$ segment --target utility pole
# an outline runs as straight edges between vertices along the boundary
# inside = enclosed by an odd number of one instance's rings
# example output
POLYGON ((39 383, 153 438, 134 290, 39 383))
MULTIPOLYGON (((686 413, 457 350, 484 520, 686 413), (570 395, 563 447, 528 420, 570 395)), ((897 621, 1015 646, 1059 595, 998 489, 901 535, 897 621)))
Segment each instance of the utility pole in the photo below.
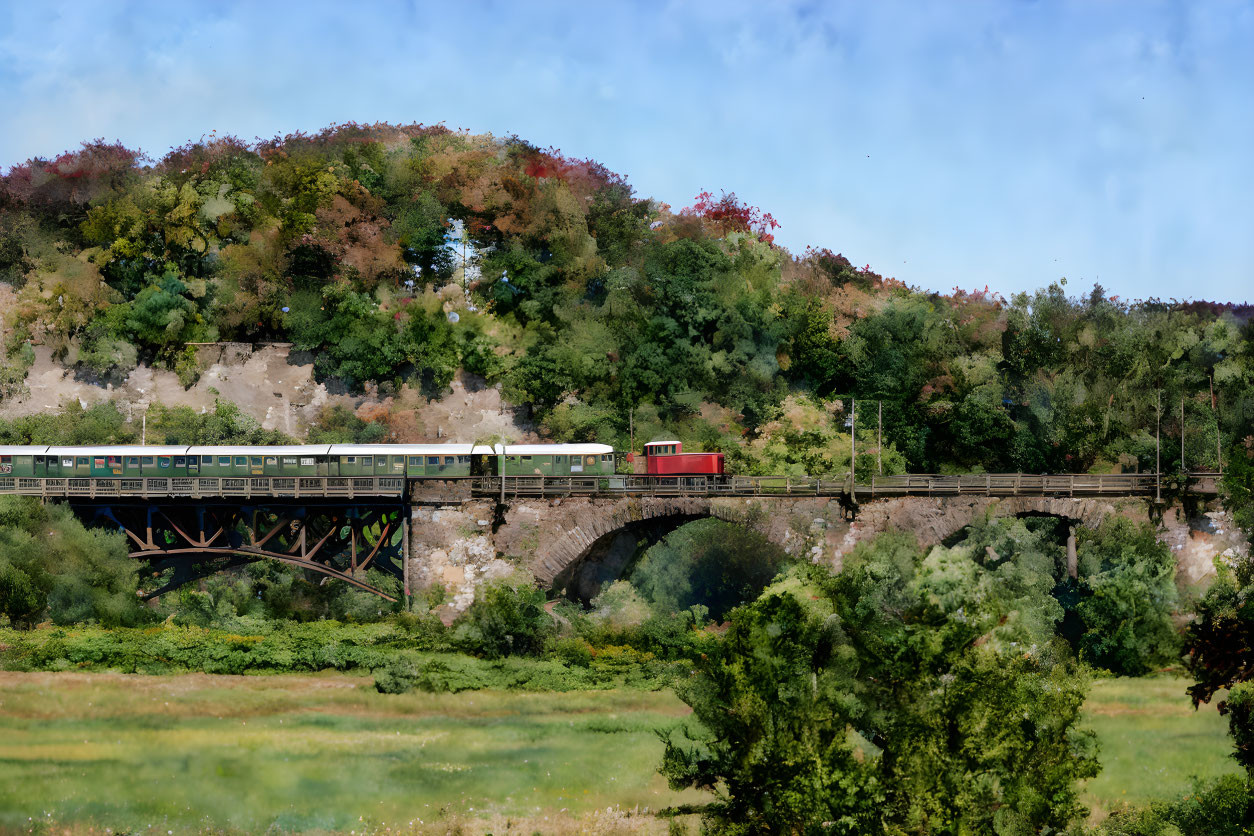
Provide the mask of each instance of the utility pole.
POLYGON ((1214 391, 1213 378, 1213 370, 1210 376, 1210 386, 1212 413, 1215 419, 1216 433, 1217 468, 1219 473, 1222 474, 1222 460, 1220 426, 1219 414, 1217 407, 1217 399, 1214 391))
POLYGON ((856 503, 856 400, 851 397, 851 476, 850 483, 852 500, 856 503))
POLYGON ((629 441, 631 457, 632 457, 631 471, 634 475, 635 470, 634 463, 634 404, 629 411, 629 441))
POLYGON ((501 482, 500 489, 500 505, 504 507, 505 501, 505 464, 506 460, 505 451, 505 437, 501 433, 501 448, 499 469, 501 482))
POLYGON ((1161 427, 1161 390, 1156 390, 1156 466, 1155 470, 1156 484, 1156 501, 1161 502, 1161 451, 1160 447, 1161 427))
POLYGON ((882 470, 882 400, 879 400, 877 410, 877 467, 878 475, 883 475, 882 470))
POLYGON ((1187 472, 1185 465, 1185 397, 1182 391, 1181 400, 1181 456, 1180 469, 1181 473, 1187 472))

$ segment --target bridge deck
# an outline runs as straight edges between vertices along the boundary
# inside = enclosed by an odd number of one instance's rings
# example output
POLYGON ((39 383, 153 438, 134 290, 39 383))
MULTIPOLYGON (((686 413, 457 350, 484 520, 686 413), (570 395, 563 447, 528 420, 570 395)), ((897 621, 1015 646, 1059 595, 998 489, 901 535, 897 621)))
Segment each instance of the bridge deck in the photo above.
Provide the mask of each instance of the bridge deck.
POLYGON ((150 478, 52 478, 0 477, 0 494, 14 494, 56 498, 100 499, 119 498, 158 498, 179 497, 193 499, 218 498, 339 498, 348 499, 379 496, 400 497, 406 495, 406 480, 401 477, 176 477, 150 478))
MULTIPOLYGON (((124 498, 251 499, 255 498, 350 499, 369 497, 403 497, 418 491, 423 482, 396 477, 270 477, 52 478, 0 477, 0 493, 56 498, 99 499, 124 498)), ((505 497, 620 496, 664 496, 790 497, 850 495, 849 484, 844 480, 802 476, 665 477, 661 476, 624 475, 607 477, 505 476, 505 497)), ((1154 495, 1159 479, 1153 474, 975 474, 957 475, 913 474, 875 477, 855 485, 854 500, 906 496, 1051 496, 1070 497, 1154 495)), ((467 479, 471 494, 487 498, 501 496, 501 476, 481 476, 467 479)), ((1215 494, 1219 473, 1186 473, 1194 493, 1215 494)))
MULTIPOLYGON (((848 481, 800 476, 665 477, 636 475, 607 477, 579 477, 505 476, 504 496, 513 497, 595 495, 777 497, 838 496, 851 494, 848 481)), ((978 474, 956 475, 912 474, 893 476, 875 476, 854 486, 853 497, 857 500, 903 496, 1048 496, 1071 497, 1153 495, 1160 482, 1154 474, 978 474)), ((1217 473, 1187 473, 1191 489, 1199 493, 1215 493, 1217 473)), ((485 497, 501 495, 501 477, 475 477, 472 492, 485 497)))

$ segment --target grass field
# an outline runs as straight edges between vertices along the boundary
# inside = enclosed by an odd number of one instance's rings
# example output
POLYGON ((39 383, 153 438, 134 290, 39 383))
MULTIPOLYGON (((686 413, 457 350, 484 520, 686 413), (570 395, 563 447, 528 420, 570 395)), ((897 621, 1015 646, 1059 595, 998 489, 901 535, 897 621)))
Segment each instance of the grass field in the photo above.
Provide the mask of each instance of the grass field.
MULTIPOLYGON (((153 677, 70 673, 0 673, 0 830, 87 828, 153 832, 223 829, 381 832, 422 828, 419 823, 468 821, 472 830, 666 831, 662 821, 622 812, 700 800, 699 794, 673 794, 655 771, 662 747, 653 730, 683 724, 687 709, 672 694, 632 691, 542 694, 484 691, 448 695, 379 696, 368 678, 341 675, 253 677, 190 675, 153 677)), ((1195 714, 1184 696, 1183 679, 1098 680, 1088 706, 1089 723, 1101 737, 1104 771, 1086 790, 1097 816, 1122 804, 1186 791, 1192 777, 1233 769, 1223 720, 1211 709, 1195 714)))
POLYGON ((1240 772, 1237 762, 1228 755, 1234 750, 1225 720, 1211 704, 1195 711, 1184 690, 1190 681, 1169 675, 1134 679, 1104 679, 1095 681, 1086 706, 1086 725, 1099 735, 1102 772, 1088 783, 1084 797, 1096 820, 1125 804, 1140 804, 1153 799, 1173 798, 1189 790, 1195 777, 1206 779, 1228 772, 1240 772))

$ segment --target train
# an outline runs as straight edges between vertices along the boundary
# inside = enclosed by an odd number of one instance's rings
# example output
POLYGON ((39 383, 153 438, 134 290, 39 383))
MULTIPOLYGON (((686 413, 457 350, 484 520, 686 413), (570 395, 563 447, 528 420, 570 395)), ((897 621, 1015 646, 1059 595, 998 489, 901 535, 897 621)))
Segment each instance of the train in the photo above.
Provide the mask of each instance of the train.
MULTIPOLYGON (((276 446, 132 445, 66 446, 0 446, 0 477, 55 478, 232 477, 293 476, 389 476, 416 479, 449 479, 480 475, 533 476, 598 476, 615 474, 620 460, 633 461, 630 454, 620 457, 609 444, 565 443, 520 445, 448 444, 333 444, 276 446)), ((723 453, 683 453, 681 441, 648 442, 644 447, 645 473, 652 475, 723 475, 723 453)))

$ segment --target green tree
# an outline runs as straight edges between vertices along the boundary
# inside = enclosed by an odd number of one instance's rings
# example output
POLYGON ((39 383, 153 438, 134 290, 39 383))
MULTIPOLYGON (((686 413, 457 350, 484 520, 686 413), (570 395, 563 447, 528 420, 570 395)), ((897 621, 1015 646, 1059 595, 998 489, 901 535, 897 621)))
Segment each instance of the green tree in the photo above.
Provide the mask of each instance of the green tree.
POLYGON ((1083 623, 1083 632, 1078 639, 1078 650, 1083 658, 1100 667, 1125 675, 1140 675, 1176 659, 1180 645, 1172 617, 1178 598, 1175 582, 1175 560, 1168 547, 1159 541, 1153 528, 1119 517, 1113 517, 1103 522, 1098 529, 1080 528, 1076 552, 1079 562, 1079 600, 1075 608, 1083 623))
MULTIPOLYGON (((948 550, 935 550, 925 558, 909 538, 889 533, 851 553, 839 576, 814 571, 778 582, 754 604, 733 611, 726 641, 697 664, 697 676, 679 688, 705 730, 689 743, 668 739, 662 770, 674 787, 697 786, 715 790, 706 823, 719 832, 875 832, 1024 834, 1066 827, 1083 814, 1075 783, 1097 772, 1092 735, 1077 728, 1086 685, 1064 643, 1022 644, 1033 620, 1017 606, 1028 590, 1008 573, 981 566, 948 550)), ((1035 584, 1037 598, 1049 597, 1044 584, 1035 584)))
POLYGON ((5 613, 15 625, 28 625, 46 613, 56 624, 68 624, 93 621, 109 626, 130 626, 145 620, 145 614, 137 600, 138 563, 129 557, 121 533, 86 529, 66 505, 44 506, 28 497, 0 497, 0 595, 5 613))
POLYGON ((706 519, 684 525, 647 550, 630 573, 629 580, 661 613, 673 613, 686 610, 695 605, 705 606, 715 621, 721 621, 733 607, 755 598, 789 562, 784 552, 755 532, 715 519, 706 519))

